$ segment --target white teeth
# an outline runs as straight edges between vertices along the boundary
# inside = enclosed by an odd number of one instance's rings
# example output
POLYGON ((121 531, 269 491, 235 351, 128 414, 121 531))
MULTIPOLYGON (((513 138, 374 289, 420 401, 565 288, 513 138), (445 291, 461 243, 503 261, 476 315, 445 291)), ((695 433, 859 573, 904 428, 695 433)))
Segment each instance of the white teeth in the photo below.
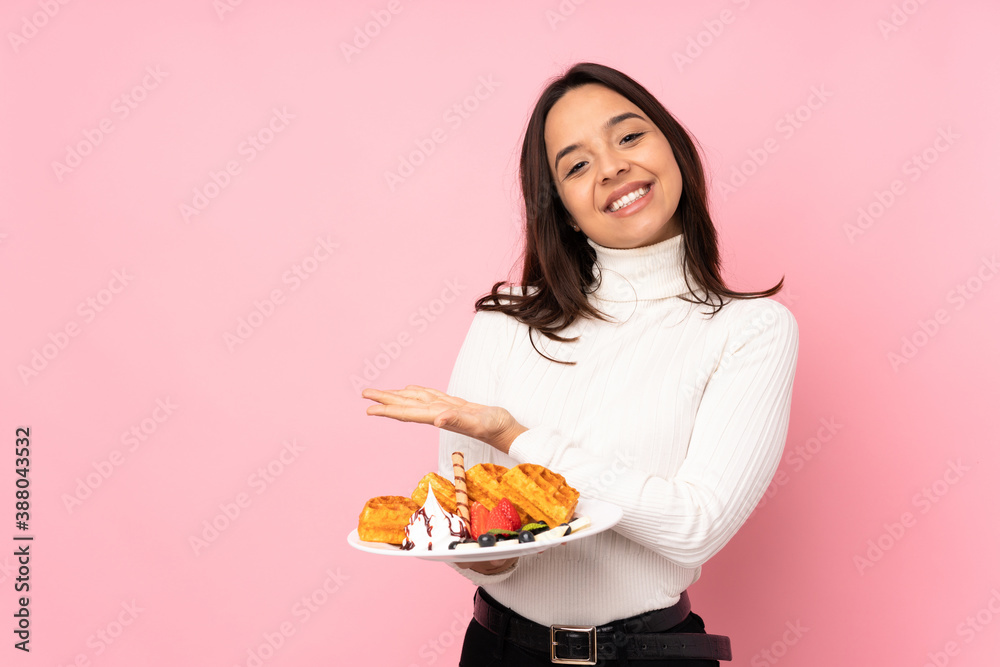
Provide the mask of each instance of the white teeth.
POLYGON ((609 209, 612 213, 635 201, 649 192, 649 187, 644 186, 624 196, 612 203, 609 209))

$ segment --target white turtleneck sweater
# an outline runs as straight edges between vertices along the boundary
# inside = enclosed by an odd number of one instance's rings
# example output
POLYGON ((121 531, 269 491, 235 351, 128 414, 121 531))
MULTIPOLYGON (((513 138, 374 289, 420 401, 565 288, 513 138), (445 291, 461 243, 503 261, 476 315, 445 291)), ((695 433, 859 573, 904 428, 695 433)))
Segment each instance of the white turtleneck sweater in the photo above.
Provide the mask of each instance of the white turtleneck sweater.
POLYGON ((519 559, 515 568, 491 577, 451 566, 514 611, 541 624, 597 625, 677 603, 680 594, 700 577, 702 565, 723 548, 749 516, 776 472, 786 439, 798 343, 797 321, 786 307, 770 299, 731 300, 711 319, 709 306, 684 302, 683 234, 637 250, 605 248, 587 239, 597 254, 594 270, 603 280, 590 302, 615 320, 611 322, 580 318, 559 335, 580 338, 574 343, 558 343, 534 332, 535 344, 551 358, 578 362, 572 366, 550 362, 532 349, 527 326, 500 312, 477 311, 454 367, 447 393, 476 403, 505 407, 527 430, 515 439, 507 456, 477 440, 445 430, 440 431, 439 469, 442 475, 452 478, 451 452, 464 451, 468 468, 481 461, 501 464, 538 463, 562 474, 582 495, 614 503, 624 510, 623 520, 611 530, 519 559))

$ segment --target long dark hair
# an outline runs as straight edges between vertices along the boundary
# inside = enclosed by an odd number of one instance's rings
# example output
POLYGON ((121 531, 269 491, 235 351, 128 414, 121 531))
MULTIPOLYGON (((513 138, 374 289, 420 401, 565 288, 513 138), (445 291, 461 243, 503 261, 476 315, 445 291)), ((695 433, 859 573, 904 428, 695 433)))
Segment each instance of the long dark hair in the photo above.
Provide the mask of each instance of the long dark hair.
MULTIPOLYGON (((522 293, 500 294, 499 290, 507 281, 497 282, 489 293, 476 301, 475 310, 500 311, 528 325, 532 346, 544 357, 559 363, 576 364, 553 359, 539 351, 530 334, 533 328, 552 340, 570 342, 579 339, 559 336, 558 332, 571 325, 579 317, 609 319, 588 302, 587 295, 596 288, 593 270, 596 254, 584 234, 571 230, 569 214, 560 200, 549 169, 544 134, 546 116, 555 103, 569 91, 589 83, 596 83, 618 93, 636 105, 663 133, 671 146, 682 177, 682 191, 677 210, 683 236, 685 269, 705 293, 705 298, 693 300, 680 296, 685 301, 710 305, 713 317, 725 304, 723 298, 747 299, 771 296, 782 289, 784 277, 771 289, 759 292, 736 292, 727 288, 721 276, 717 234, 708 210, 708 198, 703 166, 695 143, 683 126, 640 84, 613 68, 593 63, 578 63, 550 83, 540 95, 527 125, 520 158, 520 180, 525 213, 525 247, 523 253, 522 293)), ((685 283, 692 294, 696 294, 685 274, 685 283)))

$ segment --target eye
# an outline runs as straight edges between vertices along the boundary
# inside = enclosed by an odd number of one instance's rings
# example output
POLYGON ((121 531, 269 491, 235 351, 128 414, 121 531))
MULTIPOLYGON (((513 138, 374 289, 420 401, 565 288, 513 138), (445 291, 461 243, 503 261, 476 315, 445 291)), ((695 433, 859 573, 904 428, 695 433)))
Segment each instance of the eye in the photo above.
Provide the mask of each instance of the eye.
MULTIPOLYGON (((635 132, 627 134, 622 138, 621 143, 629 144, 633 143, 647 132, 641 131, 643 132, 635 132)), ((578 162, 565 174, 564 178, 568 178, 577 172, 586 162, 578 162)))

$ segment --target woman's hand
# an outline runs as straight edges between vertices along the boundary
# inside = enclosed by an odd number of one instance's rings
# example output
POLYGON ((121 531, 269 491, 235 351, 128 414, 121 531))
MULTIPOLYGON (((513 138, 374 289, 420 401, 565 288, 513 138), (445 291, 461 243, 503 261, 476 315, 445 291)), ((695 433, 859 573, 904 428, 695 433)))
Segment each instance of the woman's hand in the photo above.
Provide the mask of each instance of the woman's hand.
POLYGON ((362 396, 381 404, 367 407, 367 415, 390 417, 399 421, 424 423, 480 440, 506 454, 515 438, 528 429, 518 423, 506 409, 472 403, 431 388, 409 384, 404 390, 379 390, 370 388, 363 390, 362 396))
POLYGON ((486 561, 466 563, 455 563, 456 566, 462 569, 470 569, 481 574, 488 575, 499 574, 513 567, 519 558, 510 558, 510 559, 490 561, 486 561))

